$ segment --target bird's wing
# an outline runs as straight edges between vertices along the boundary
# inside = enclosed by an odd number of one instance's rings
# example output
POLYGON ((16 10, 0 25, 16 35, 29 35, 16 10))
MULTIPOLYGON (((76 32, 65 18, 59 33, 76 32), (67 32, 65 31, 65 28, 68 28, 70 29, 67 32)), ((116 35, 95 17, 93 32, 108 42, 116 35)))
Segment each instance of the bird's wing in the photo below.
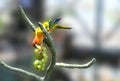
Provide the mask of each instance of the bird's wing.
POLYGON ((49 23, 49 26, 51 30, 61 19, 62 18, 60 18, 53 18, 55 19, 51 19, 49 23))

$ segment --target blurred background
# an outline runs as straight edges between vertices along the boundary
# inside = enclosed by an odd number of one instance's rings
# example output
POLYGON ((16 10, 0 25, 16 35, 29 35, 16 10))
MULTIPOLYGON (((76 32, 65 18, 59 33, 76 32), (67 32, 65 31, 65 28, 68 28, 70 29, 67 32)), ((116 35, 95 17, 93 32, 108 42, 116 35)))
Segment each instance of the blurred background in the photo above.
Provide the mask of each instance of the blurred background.
MULTIPOLYGON (((59 68, 55 68, 54 72, 51 74, 50 79, 49 81, 120 81, 120 14, 120 0, 1 0, 0 3, 0 59, 13 66, 24 69, 26 70, 37 74, 40 75, 44 74, 44 72, 39 72, 34 69, 33 64, 34 59, 33 54, 32 40, 34 35, 34 34, 30 28, 29 24, 27 23, 21 15, 20 11, 18 7, 20 5, 22 5, 26 13, 35 24, 40 21, 42 22, 46 19, 55 17, 57 16, 62 17, 62 19, 59 24, 62 25, 68 26, 72 28, 71 30, 57 30, 52 33, 55 42, 57 53, 57 61, 61 62, 72 63, 83 64, 89 61, 94 57, 95 57, 97 61, 94 65, 89 68, 85 69, 75 69, 59 68)), ((0 67, 0 81, 31 81, 35 80, 29 77, 21 75, 5 69, 1 66, 0 67)), ((49 51, 48 54, 50 56, 49 51)))

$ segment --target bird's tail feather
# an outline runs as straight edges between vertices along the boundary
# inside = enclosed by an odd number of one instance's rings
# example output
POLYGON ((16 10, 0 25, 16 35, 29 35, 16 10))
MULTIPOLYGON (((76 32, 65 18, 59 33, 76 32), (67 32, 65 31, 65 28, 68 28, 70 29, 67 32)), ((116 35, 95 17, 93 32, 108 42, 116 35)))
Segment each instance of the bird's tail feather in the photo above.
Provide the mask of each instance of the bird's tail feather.
POLYGON ((65 26, 58 26, 60 25, 56 26, 55 28, 60 29, 72 29, 72 28, 65 26))

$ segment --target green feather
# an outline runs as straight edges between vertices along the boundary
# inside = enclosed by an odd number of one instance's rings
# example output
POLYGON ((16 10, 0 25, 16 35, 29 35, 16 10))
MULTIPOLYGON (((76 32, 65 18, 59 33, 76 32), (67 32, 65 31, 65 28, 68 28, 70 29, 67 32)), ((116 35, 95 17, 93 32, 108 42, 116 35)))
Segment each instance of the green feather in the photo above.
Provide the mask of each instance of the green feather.
POLYGON ((56 26, 55 27, 55 28, 60 29, 72 29, 72 28, 64 26, 58 26, 60 25, 56 26))

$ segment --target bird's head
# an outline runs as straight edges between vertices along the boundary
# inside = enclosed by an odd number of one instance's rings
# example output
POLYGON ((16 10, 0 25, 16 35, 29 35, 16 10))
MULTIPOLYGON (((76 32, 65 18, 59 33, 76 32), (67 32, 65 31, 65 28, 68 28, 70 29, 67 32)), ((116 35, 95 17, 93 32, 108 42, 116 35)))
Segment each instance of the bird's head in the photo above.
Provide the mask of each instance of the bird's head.
POLYGON ((43 32, 42 31, 38 26, 35 31, 35 35, 32 43, 33 47, 35 44, 41 44, 43 42, 44 36, 43 32))

